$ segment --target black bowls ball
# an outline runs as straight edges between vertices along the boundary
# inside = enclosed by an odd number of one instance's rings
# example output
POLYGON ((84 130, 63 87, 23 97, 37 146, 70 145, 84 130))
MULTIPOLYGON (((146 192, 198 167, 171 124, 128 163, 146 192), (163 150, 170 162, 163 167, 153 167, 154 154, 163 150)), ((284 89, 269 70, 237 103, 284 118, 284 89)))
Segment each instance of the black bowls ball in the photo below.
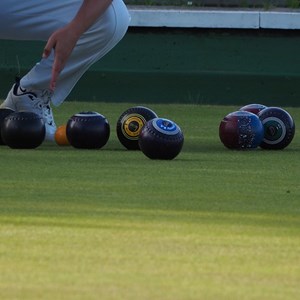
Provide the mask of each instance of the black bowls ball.
POLYGON ((263 125, 264 129, 264 137, 260 147, 264 149, 274 150, 278 150, 286 148, 290 144, 294 137, 295 131, 295 123, 293 119, 289 113, 285 110, 281 108, 277 107, 268 107, 260 112, 258 115, 263 125))
POLYGON ((0 145, 5 145, 5 144, 2 138, 1 134, 1 130, 4 119, 9 115, 14 112, 12 109, 6 108, 1 108, 0 111, 0 145))
POLYGON ((36 114, 32 112, 15 112, 8 115, 3 121, 1 129, 1 135, 4 143, 12 148, 21 149, 30 149, 35 148, 42 144, 44 140, 46 131, 45 128, 45 124, 43 118, 36 114))
POLYGON ((89 149, 99 149, 103 147, 107 142, 109 138, 110 134, 110 126, 108 121, 106 117, 97 112, 81 112, 74 115, 68 120, 66 128, 66 133, 68 140, 72 146, 76 148, 89 149))
POLYGON ((175 158, 180 152, 182 148, 184 141, 184 137, 182 132, 179 126, 174 122, 170 120, 163 118, 154 118, 146 123, 142 130, 141 130, 138 142, 139 142, 139 146, 142 151, 147 157, 151 159, 155 159, 170 160, 175 158))
POLYGON ((123 146, 129 150, 140 150, 138 141, 141 130, 147 121, 157 117, 156 113, 150 109, 146 107, 140 106, 135 106, 137 107, 132 107, 123 112, 120 116, 117 122, 116 130, 117 132, 117 136, 120 142, 123 146))

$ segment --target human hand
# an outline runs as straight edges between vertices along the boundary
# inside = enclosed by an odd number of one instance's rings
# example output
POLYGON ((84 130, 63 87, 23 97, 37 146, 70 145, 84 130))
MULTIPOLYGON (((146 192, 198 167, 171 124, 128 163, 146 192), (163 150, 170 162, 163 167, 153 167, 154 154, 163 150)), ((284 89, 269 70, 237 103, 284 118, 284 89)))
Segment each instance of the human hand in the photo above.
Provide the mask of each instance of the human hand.
POLYGON ((49 87, 53 91, 55 90, 56 84, 60 73, 63 69, 77 42, 79 38, 79 36, 70 24, 54 32, 49 38, 44 49, 43 54, 43 58, 48 58, 53 48, 54 50, 54 60, 52 68, 52 73, 49 87))

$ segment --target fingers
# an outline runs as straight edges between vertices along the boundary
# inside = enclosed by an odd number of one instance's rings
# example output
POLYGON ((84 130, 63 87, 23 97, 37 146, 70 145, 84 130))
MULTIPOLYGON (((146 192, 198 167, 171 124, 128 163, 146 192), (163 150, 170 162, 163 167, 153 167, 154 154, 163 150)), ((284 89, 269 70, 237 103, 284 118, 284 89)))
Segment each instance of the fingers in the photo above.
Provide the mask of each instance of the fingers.
POLYGON ((50 54, 52 49, 55 48, 55 41, 54 43, 53 39, 49 38, 49 40, 47 42, 46 46, 44 48, 42 55, 43 58, 48 58, 50 54))
POLYGON ((42 54, 43 58, 47 59, 50 55, 53 49, 54 51, 54 61, 52 67, 52 72, 50 82, 50 88, 52 91, 56 88, 56 84, 60 73, 63 69, 76 44, 78 37, 72 33, 72 28, 66 27, 58 30, 51 35, 47 42, 42 54))
MULTIPOLYGON (((61 67, 59 61, 59 56, 58 58, 56 54, 55 57, 52 69, 52 73, 51 77, 50 84, 49 88, 53 91, 55 90, 56 84, 57 79, 59 74, 61 70, 61 67)), ((50 37, 43 51, 42 56, 44 59, 48 58, 51 53, 52 49, 55 49, 56 43, 51 37, 50 37)))
POLYGON ((59 56, 57 55, 55 55, 55 58, 52 69, 52 74, 50 82, 50 88, 53 92, 54 91, 56 87, 56 83, 59 75, 61 71, 63 68, 63 64, 59 56))
POLYGON ((62 56, 64 56, 60 53, 59 49, 56 49, 56 42, 52 39, 50 38, 47 43, 43 51, 42 57, 46 59, 47 58, 48 58, 51 53, 52 49, 56 50, 55 51, 55 56, 52 68, 52 73, 50 82, 50 86, 49 86, 52 91, 54 91, 56 87, 56 83, 59 75, 64 65, 62 56))

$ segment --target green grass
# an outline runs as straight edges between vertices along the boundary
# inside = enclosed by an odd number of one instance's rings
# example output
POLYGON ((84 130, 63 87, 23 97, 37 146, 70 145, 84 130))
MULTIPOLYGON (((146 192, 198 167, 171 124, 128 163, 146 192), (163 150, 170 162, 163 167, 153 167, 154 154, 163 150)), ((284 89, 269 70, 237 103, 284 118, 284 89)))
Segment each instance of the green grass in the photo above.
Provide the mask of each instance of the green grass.
MULTIPOLYGON (((147 105, 160 115, 176 121, 181 127, 185 136, 184 148, 177 158, 171 161, 153 161, 145 157, 141 152, 125 150, 117 140, 115 126, 119 115, 126 109, 135 104, 79 103, 64 103, 55 113, 58 125, 65 123, 71 114, 84 110, 98 111, 107 117, 111 126, 111 136, 107 145, 101 150, 82 150, 46 143, 34 150, 14 150, 2 145, 0 149, 1 170, 0 181, 0 299, 7 299, 157 299, 167 300, 201 299, 300 299, 300 263, 300 136, 298 132, 290 146, 282 151, 229 151, 219 142, 218 127, 223 116, 239 107, 184 105, 147 105)), ((300 120, 300 108, 287 108, 298 124, 300 120)))

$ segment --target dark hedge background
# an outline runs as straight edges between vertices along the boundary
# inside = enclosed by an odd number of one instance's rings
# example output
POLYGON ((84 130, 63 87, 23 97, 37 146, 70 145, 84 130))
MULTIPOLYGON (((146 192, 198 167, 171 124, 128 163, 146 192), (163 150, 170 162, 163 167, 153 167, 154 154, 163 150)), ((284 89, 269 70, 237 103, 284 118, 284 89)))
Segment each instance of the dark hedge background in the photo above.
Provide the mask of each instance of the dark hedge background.
POLYGON ((261 8, 283 7, 292 8, 300 8, 300 0, 124 0, 125 4, 138 5, 146 5, 169 6, 188 6, 209 7, 238 7, 261 8))

